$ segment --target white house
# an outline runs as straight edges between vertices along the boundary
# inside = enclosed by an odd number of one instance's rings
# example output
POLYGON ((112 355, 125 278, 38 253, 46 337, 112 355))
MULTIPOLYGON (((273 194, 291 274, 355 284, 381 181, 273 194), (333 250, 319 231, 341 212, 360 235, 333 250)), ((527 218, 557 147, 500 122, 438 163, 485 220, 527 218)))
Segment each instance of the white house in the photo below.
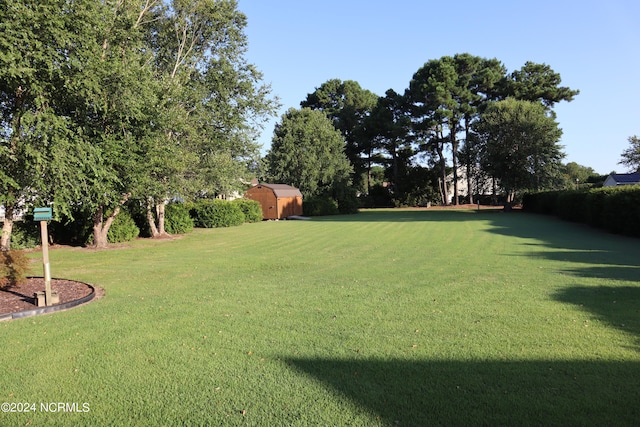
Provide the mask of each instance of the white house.
MULTIPOLYGON (((20 220, 24 217, 24 213, 23 209, 18 209, 14 211, 14 220, 20 220)), ((0 204, 0 222, 3 222, 5 218, 5 213, 6 211, 4 206, 0 204)))
POLYGON ((602 187, 608 187, 624 185, 631 185, 640 184, 640 173, 619 174, 611 173, 606 179, 602 187))
MULTIPOLYGON (((472 187, 471 191, 475 196, 482 195, 492 195, 493 191, 492 180, 480 172, 479 168, 474 167, 472 172, 474 173, 471 182, 472 187)), ((458 168, 458 196, 467 196, 468 198, 470 192, 468 187, 467 172, 467 167, 462 166, 458 168)), ((454 190, 453 175, 451 172, 447 177, 447 190, 449 197, 449 202, 452 203, 454 199, 454 190)))

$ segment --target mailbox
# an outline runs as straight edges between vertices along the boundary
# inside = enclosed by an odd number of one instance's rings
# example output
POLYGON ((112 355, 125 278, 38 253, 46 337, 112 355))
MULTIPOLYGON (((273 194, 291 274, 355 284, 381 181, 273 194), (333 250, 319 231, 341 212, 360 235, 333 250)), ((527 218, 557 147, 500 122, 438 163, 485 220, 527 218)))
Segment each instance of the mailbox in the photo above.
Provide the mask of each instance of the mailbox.
POLYGON ((34 221, 47 221, 52 219, 52 209, 50 208, 34 208, 34 221))

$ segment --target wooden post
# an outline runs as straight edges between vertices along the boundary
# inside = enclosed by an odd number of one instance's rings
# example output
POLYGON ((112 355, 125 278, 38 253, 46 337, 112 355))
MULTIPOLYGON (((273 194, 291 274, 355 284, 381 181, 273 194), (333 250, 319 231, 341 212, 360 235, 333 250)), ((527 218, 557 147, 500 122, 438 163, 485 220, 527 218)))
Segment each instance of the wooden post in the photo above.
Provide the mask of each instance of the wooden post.
POLYGON ((50 267, 48 249, 48 238, 47 221, 40 221, 41 231, 42 248, 43 260, 43 265, 45 285, 45 302, 46 306, 52 305, 51 275, 50 271, 50 267))
POLYGON ((48 249, 48 238, 47 221, 52 219, 52 208, 34 208, 34 221, 40 221, 42 246, 45 289, 45 305, 49 306, 54 304, 51 286, 51 277, 49 260, 48 249))

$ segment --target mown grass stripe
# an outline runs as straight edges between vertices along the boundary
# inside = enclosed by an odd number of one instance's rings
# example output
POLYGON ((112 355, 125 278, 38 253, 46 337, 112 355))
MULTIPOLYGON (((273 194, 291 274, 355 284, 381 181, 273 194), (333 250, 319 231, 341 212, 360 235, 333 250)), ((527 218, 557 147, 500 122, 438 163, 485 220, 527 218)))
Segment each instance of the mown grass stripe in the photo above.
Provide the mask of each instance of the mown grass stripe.
POLYGON ((105 288, 106 298, 63 313, 1 323, 3 374, 0 381, 4 401, 89 401, 90 414, 0 414, 0 424, 93 425, 243 425, 432 425, 436 424, 545 425, 631 425, 637 418, 636 402, 640 401, 639 309, 640 249, 636 240, 615 236, 547 218, 519 213, 374 210, 354 216, 298 221, 266 222, 225 229, 201 230, 175 240, 154 242, 142 239, 122 248, 98 252, 65 248, 50 251, 54 275, 85 281, 105 288))

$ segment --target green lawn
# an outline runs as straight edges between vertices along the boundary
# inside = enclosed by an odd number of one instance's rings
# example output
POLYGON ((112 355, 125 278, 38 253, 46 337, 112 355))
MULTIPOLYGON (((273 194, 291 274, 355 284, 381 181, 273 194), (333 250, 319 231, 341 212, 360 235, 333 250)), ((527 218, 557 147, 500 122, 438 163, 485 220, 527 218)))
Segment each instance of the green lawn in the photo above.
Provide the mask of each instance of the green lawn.
POLYGON ((139 240, 126 247, 105 251, 65 248, 50 251, 52 276, 86 281, 105 288, 105 298, 69 311, 0 323, 2 374, 0 378, 0 402, 36 403, 36 413, 0 413, 0 425, 22 426, 59 425, 258 425, 262 426, 343 425, 427 426, 434 425, 637 425, 640 415, 640 242, 545 217, 518 213, 455 211, 377 210, 354 215, 303 221, 266 222, 225 229, 200 230, 176 240, 159 241, 139 240), (90 412, 45 412, 39 403, 67 403, 90 412))

